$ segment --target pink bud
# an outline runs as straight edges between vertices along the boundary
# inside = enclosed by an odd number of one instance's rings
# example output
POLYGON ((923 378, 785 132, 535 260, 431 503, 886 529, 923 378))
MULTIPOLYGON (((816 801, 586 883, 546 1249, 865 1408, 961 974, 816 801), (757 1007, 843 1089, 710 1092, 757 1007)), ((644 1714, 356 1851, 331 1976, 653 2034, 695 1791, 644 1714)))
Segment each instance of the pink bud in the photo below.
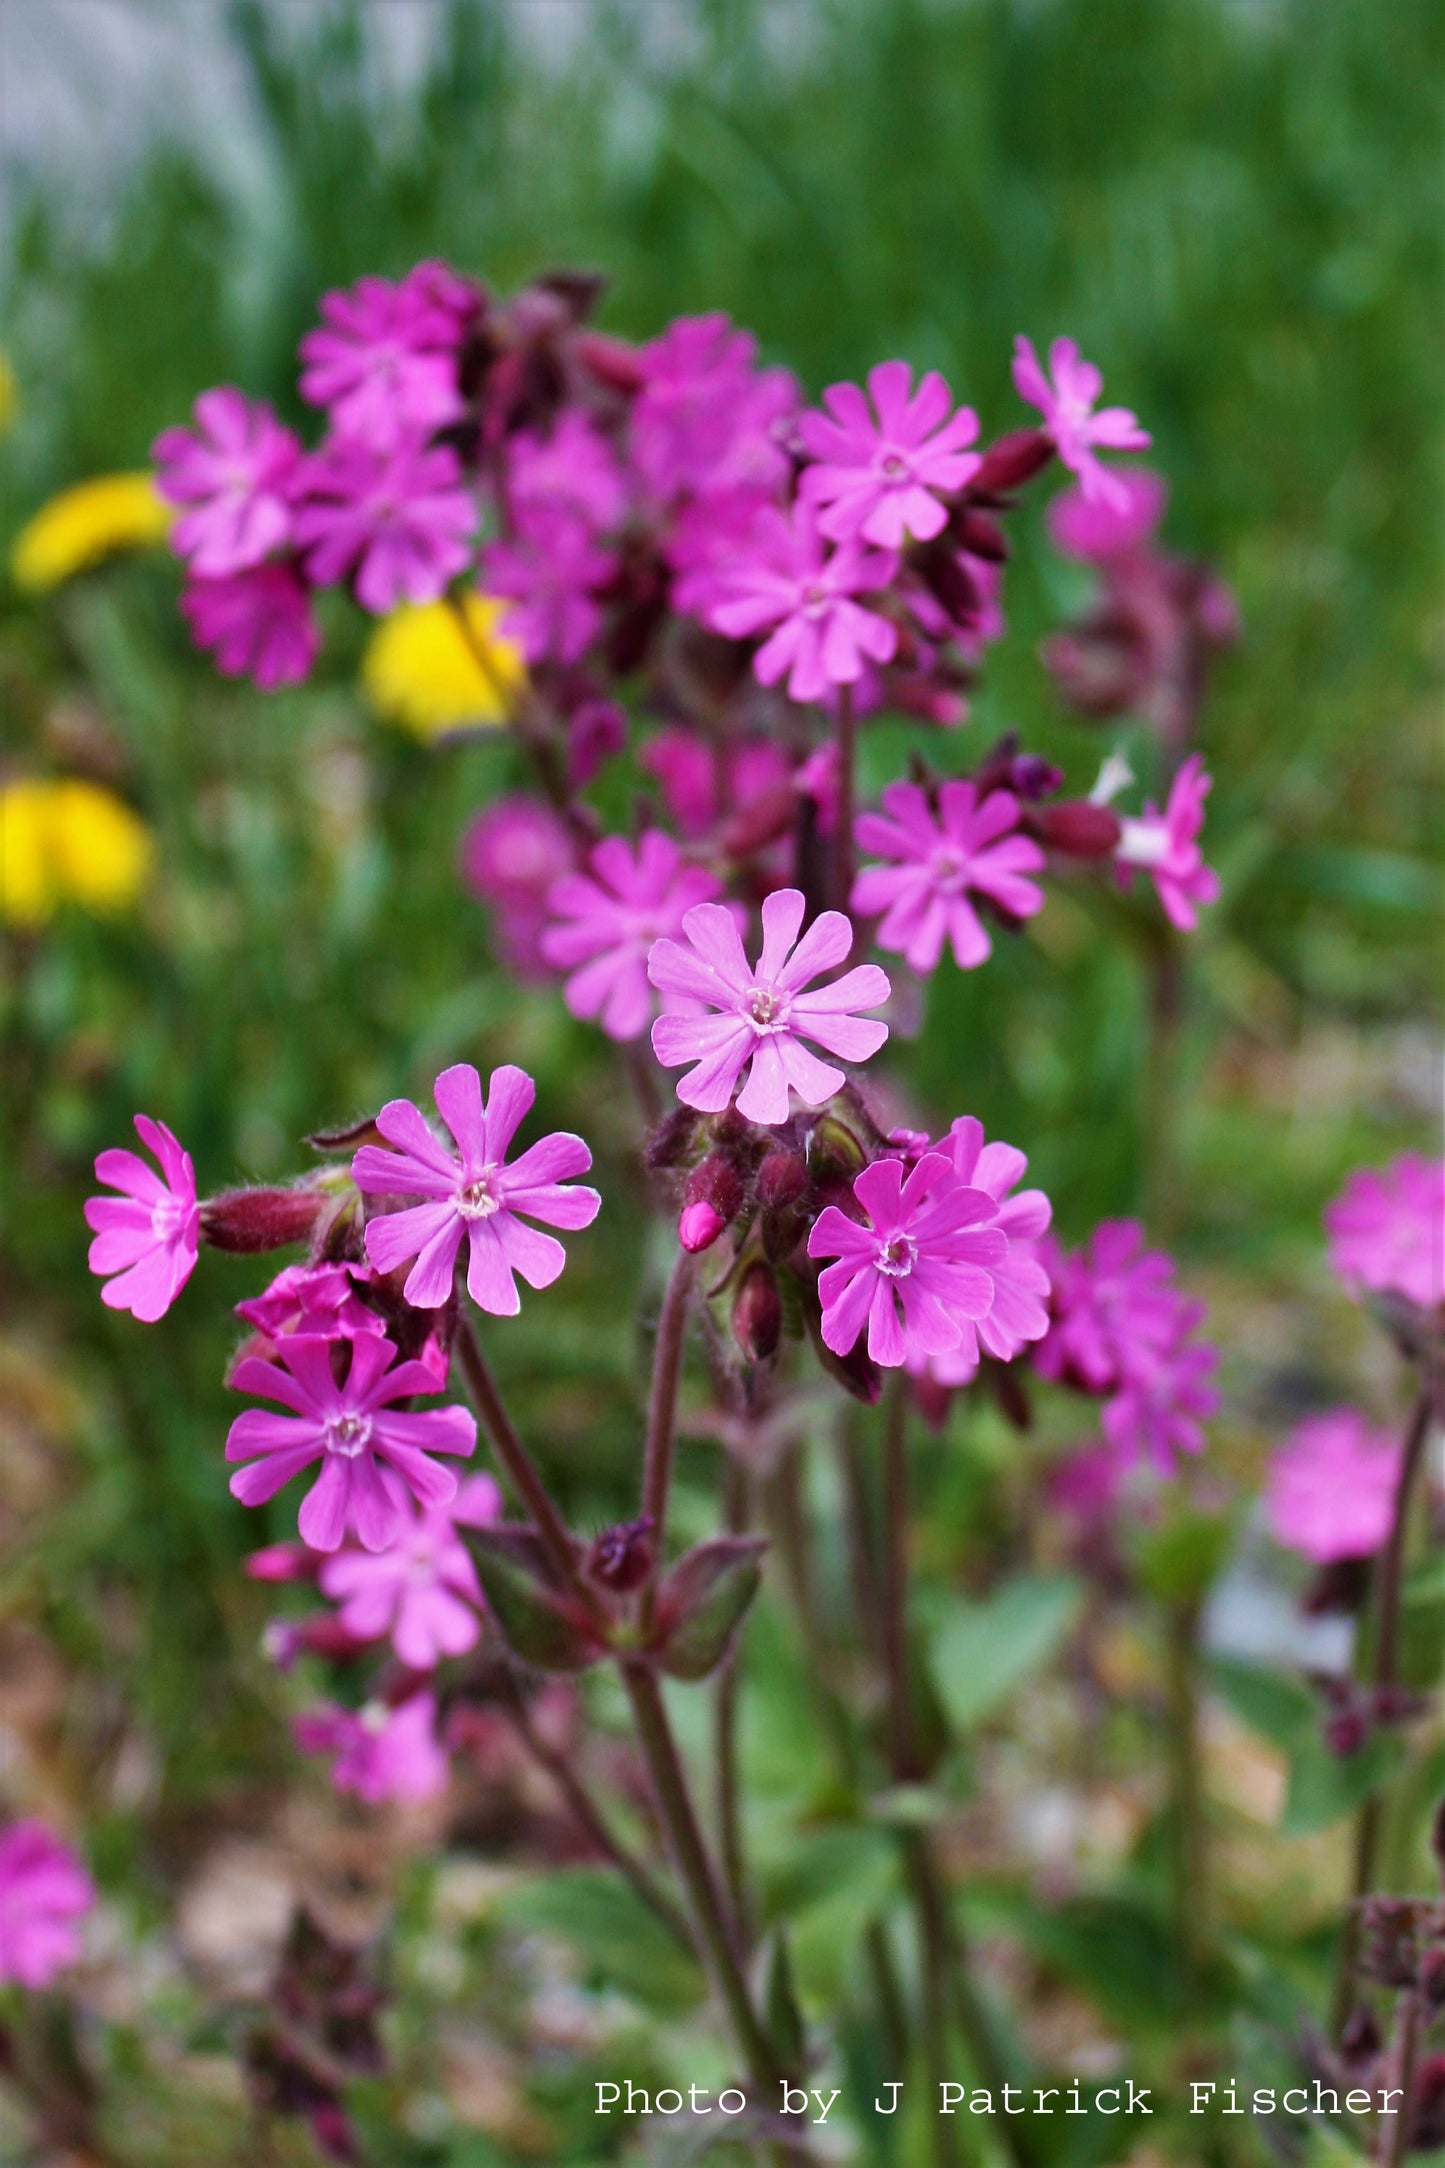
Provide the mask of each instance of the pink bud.
POLYGON ((244 1563, 244 1570, 248 1577, 264 1582, 273 1583, 315 1579, 323 1556, 298 1540, 266 1546, 248 1555, 244 1563))
POLYGON ((1047 465, 1054 455, 1053 440, 1046 430, 1025 429, 1005 435, 987 449, 969 485, 970 495, 981 496, 1008 493, 1022 486, 1047 465))
POLYGON ((777 1281, 771 1267, 760 1262, 750 1266, 744 1275, 733 1306, 731 1325, 736 1344, 747 1359, 754 1362, 765 1361, 775 1353, 782 1335, 783 1309, 777 1281))
POLYGON ((203 1203, 200 1208, 200 1229, 202 1240, 223 1250, 240 1253, 254 1253, 284 1247, 308 1239, 329 1201, 320 1191, 291 1188, 252 1188, 227 1192, 203 1203))
POLYGON ((1029 823, 1046 846, 1071 856, 1087 859, 1104 859, 1113 855, 1122 834, 1120 819, 1107 807, 1084 800, 1075 800, 1044 806, 1029 823))
POLYGON ((679 1220, 678 1233, 681 1246, 690 1253, 696 1254, 709 1248, 722 1233, 727 1223, 711 1203, 702 1198, 683 1207, 679 1220))

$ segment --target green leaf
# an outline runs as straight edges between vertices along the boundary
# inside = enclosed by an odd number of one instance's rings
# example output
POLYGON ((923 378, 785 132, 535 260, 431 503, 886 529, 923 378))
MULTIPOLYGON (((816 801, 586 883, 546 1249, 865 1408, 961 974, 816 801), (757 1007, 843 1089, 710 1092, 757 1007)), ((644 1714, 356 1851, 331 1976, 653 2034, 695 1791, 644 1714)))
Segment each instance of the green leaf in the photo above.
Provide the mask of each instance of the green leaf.
POLYGON ((552 1871, 505 1898, 498 1912, 513 1927, 551 1935, 573 1949, 586 1968, 590 1983, 614 1986, 651 2011, 672 2016, 697 2004, 702 1990, 701 1974, 623 1880, 602 1868, 575 1868, 552 1871))
POLYGON ((702 1543, 679 1559, 660 1586, 657 1601, 656 1662, 668 1675, 691 1682, 704 1678, 726 1658, 739 1627, 758 1590, 761 1577, 760 1558, 766 1539, 726 1536, 702 1543))
POLYGON ((1331 1754, 1320 1738, 1311 1738, 1300 1747, 1292 1762, 1289 1789, 1280 1828, 1281 1836, 1306 1836, 1320 1831, 1351 1812, 1383 1787, 1398 1767, 1404 1755, 1404 1743, 1396 1733, 1376 1732, 1356 1753, 1345 1756, 1331 1754))
POLYGON ((1314 1732, 1319 1706, 1303 1683, 1282 1673, 1221 1656, 1210 1661, 1206 1669, 1211 1683, 1232 1710, 1249 1728, 1288 1753, 1314 1732))
POLYGON ((804 2064, 806 2045, 804 2024, 797 2003, 785 1925, 780 1925, 772 1932, 766 1959, 765 2015, 769 2036, 788 2070, 801 2070, 804 2064))
POLYGON ((1029 1575, 1007 1583, 982 1602, 955 1601, 947 1608, 934 1635, 930 1655, 931 1671, 944 1706, 955 1725, 965 1730, 995 1713, 1024 1679, 1048 1662, 1073 1626, 1082 1605, 1082 1589, 1072 1577, 1029 1575))
POLYGON ((525 1662, 547 1671, 577 1672, 596 1662, 604 1647, 575 1600, 557 1586, 557 1574, 535 1529, 499 1522, 484 1528, 458 1528, 472 1555, 486 1596, 506 1644, 525 1662))

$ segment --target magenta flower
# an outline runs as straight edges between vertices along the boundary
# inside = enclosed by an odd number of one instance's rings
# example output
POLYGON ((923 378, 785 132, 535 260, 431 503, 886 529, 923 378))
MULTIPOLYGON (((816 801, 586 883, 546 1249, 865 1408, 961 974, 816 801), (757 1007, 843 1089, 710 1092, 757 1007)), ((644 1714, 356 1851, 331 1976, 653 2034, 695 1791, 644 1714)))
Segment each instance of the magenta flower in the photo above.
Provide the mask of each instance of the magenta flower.
POLYGON ((545 440, 530 432, 519 433, 509 441, 508 498, 522 519, 535 508, 560 507, 578 515, 596 532, 617 526, 627 507, 627 489, 616 458, 600 432, 574 407, 561 412, 545 440))
POLYGON ((15 1984, 35 1992, 47 1988, 59 1972, 79 1961, 83 1949, 78 1924, 92 1909, 97 1898, 93 1882, 72 1849, 38 1819, 22 1819, 0 1833, 0 1986, 15 1984))
POLYGON ((1053 1209, 1046 1194, 1036 1187, 1013 1194, 1029 1166, 1025 1153, 1002 1141, 986 1142, 983 1126, 975 1117, 956 1118, 940 1148, 951 1155, 956 1175, 965 1186, 984 1192, 996 1202, 995 1224, 1008 1240, 1007 1258, 994 1269, 994 1301, 986 1317, 978 1322, 977 1336, 984 1350, 997 1361, 1011 1361, 1028 1344, 1041 1340, 1049 1329, 1050 1276, 1035 1249, 1049 1229, 1053 1209))
POLYGON ((426 1691, 413 1695, 393 1709, 373 1700, 357 1712, 329 1702, 294 1719, 291 1732, 302 1752, 335 1755, 330 1779, 336 1790, 351 1792, 370 1804, 420 1802, 440 1794, 449 1778, 449 1758, 436 1737, 437 1702, 433 1693, 426 1691))
POLYGON ((756 736, 712 741, 679 724, 662 730, 641 749, 638 763, 659 782, 664 810, 684 837, 692 840, 707 834, 725 814, 749 805, 790 783, 787 756, 771 738, 756 736))
POLYGON ((573 1015, 598 1021, 611 1039, 622 1041, 639 1037, 657 1012, 646 963, 655 940, 680 933, 685 914, 693 905, 716 898, 721 888, 716 878, 706 870, 685 864, 679 846, 661 830, 645 831, 635 849, 622 837, 606 837, 589 854, 587 874, 566 874, 553 886, 547 902, 555 921, 541 936, 542 954, 553 967, 570 972, 563 995, 573 1015))
POLYGON ((310 674, 321 644, 308 589, 291 563, 271 561, 221 579, 191 577, 182 592, 180 604, 198 649, 212 651, 218 669, 226 676, 250 676, 264 691, 302 681, 310 674))
POLYGON ((597 1190, 565 1182, 591 1167, 591 1153, 581 1138, 571 1133, 552 1132, 507 1166, 506 1150, 535 1099, 535 1083, 523 1070, 507 1064, 492 1071, 486 1104, 476 1068, 458 1063, 438 1075, 434 1089, 437 1108, 458 1147, 459 1157, 439 1141, 413 1103, 394 1099, 383 1108, 375 1125, 396 1151, 364 1145, 353 1160, 353 1178, 367 1194, 420 1195, 425 1203, 367 1221, 366 1250, 375 1268, 387 1273, 416 1258, 404 1289, 406 1301, 419 1308, 439 1308, 451 1294, 456 1259, 464 1234, 469 1241, 468 1292, 480 1308, 494 1315, 515 1315, 521 1307, 514 1272, 536 1290, 552 1285, 566 1264, 563 1244, 525 1223, 528 1219, 572 1231, 590 1226, 601 1205, 597 1190))
POLYGON ((284 1337, 275 1344, 276 1361, 243 1358, 229 1380, 236 1390, 275 1400, 293 1412, 285 1417, 259 1407, 245 1410, 230 1427, 225 1456, 228 1462, 249 1461, 231 1478, 231 1492, 245 1506, 263 1505, 300 1472, 320 1462, 319 1476, 300 1506, 297 1531, 312 1550, 334 1552, 350 1529, 368 1551, 382 1551, 397 1539, 403 1516, 382 1469, 391 1468, 424 1509, 445 1506, 457 1492, 456 1476, 429 1457, 433 1452, 468 1457, 475 1448, 476 1424, 469 1411, 455 1405, 419 1412, 400 1411, 391 1403, 438 1390, 434 1370, 420 1361, 393 1361, 398 1351, 389 1339, 367 1334, 342 1342, 308 1334, 284 1337), (338 1385, 332 1365, 332 1349, 349 1346, 350 1358, 344 1381, 338 1385))
POLYGON ((426 448, 407 438, 383 446, 350 437, 331 442, 305 464, 295 524, 295 541, 305 554, 308 576, 319 586, 353 576, 357 600, 372 613, 386 613, 404 601, 422 605, 437 600, 470 560, 469 540, 477 523, 477 506, 463 482, 457 455, 447 446, 426 448))
POLYGON ((763 685, 773 685, 788 671, 788 695, 798 702, 820 700, 831 686, 857 683, 866 659, 881 663, 891 659, 898 643, 896 626, 852 601, 853 595, 886 587, 896 571, 896 560, 886 553, 865 551, 853 541, 827 554, 813 509, 799 502, 788 516, 772 506, 759 512, 750 537, 719 576, 718 597, 706 616, 711 628, 731 638, 746 638, 774 627, 754 658, 754 673, 763 685))
POLYGON ((546 899, 555 881, 573 865, 573 845, 566 825, 545 801, 515 792, 494 800, 465 830, 459 853, 460 874, 467 887, 493 910, 494 940, 500 956, 522 979, 539 982, 550 978, 539 945, 547 920, 546 899))
POLYGON ((868 1355, 882 1367, 900 1367, 912 1356, 937 1356, 957 1347, 966 1332, 987 1316, 994 1299, 993 1268, 1005 1262, 1009 1243, 997 1227, 994 1199, 959 1182, 949 1155, 928 1152, 905 1176, 901 1160, 879 1159, 857 1175, 852 1192, 866 1217, 862 1222, 830 1204, 809 1232, 809 1256, 836 1258, 819 1279, 823 1341, 838 1356, 849 1354, 866 1325, 868 1355))
POLYGON ((1104 381, 1097 367, 1082 358, 1075 340, 1057 337, 1051 344, 1049 358, 1053 381, 1045 374, 1031 342, 1021 335, 1015 339, 1014 383, 1021 398, 1040 409, 1060 460, 1075 473, 1086 499, 1125 511, 1130 501, 1127 484, 1107 471, 1096 456, 1096 449, 1131 450, 1147 448, 1152 441, 1130 410, 1116 407, 1093 411, 1104 381))
POLYGON ((325 325, 308 333, 301 342, 301 394, 312 404, 329 408, 332 425, 341 433, 384 447, 401 437, 422 438, 466 412, 457 382, 457 359, 466 323, 475 301, 471 291, 442 265, 420 264, 398 285, 376 277, 363 277, 349 290, 329 291, 320 304, 325 325))
POLYGON ((867 377, 873 408, 858 385, 844 382, 828 388, 823 395, 828 415, 805 411, 797 425, 802 444, 818 463, 804 468, 798 488, 804 501, 823 507, 819 523, 823 533, 839 543, 857 539, 897 551, 910 537, 924 541, 941 533, 949 515, 939 496, 961 489, 981 464, 979 457, 966 449, 978 438, 978 416, 966 406, 953 413, 950 387, 938 371, 926 373, 914 394, 911 367, 901 359, 876 364, 867 377))
POLYGON ((652 1047, 663 1067, 697 1064, 677 1085, 678 1100, 703 1112, 726 1109, 744 1064, 752 1064, 736 1104, 746 1118, 771 1126, 787 1120, 790 1086, 807 1106, 819 1106, 843 1085, 844 1073, 811 1054, 801 1041, 808 1038, 845 1061, 862 1062, 876 1053, 888 1036, 887 1025, 851 1013, 883 1003, 891 992, 887 977, 877 966, 859 966, 811 994, 803 990, 822 972, 846 961, 853 947, 853 928, 843 912, 824 911, 798 942, 805 906, 800 890, 776 889, 762 902, 763 944, 756 971, 748 964, 735 919, 724 906, 698 903, 682 919, 687 946, 667 938, 656 942, 647 963, 652 984, 663 993, 701 1002, 720 1014, 701 1017, 663 1015, 652 1025, 652 1047))
POLYGON ((744 437, 753 458, 744 464, 771 487, 786 464, 776 445, 768 459, 769 426, 791 398, 794 386, 785 371, 753 372, 757 345, 751 334, 735 329, 725 314, 714 314, 676 320, 636 355, 645 380, 630 413, 631 450, 635 466, 653 495, 661 499, 701 488, 738 462, 737 440, 744 437))
POLYGON ((1034 1351, 1034 1368, 1047 1379, 1066 1380, 1104 1399, 1100 1420, 1106 1439, 1125 1462, 1144 1460, 1167 1472, 1177 1451, 1198 1452, 1205 1444, 1203 1421, 1217 1412, 1220 1397, 1212 1381, 1218 1358, 1215 1348, 1192 1337, 1203 1317, 1203 1305, 1186 1299, 1174 1284, 1174 1263, 1165 1252, 1144 1250, 1143 1230, 1137 1221, 1101 1222, 1084 1251, 1049 1257, 1054 1316, 1050 1331, 1034 1351))
POLYGON ((194 402, 195 429, 175 428, 163 432, 152 447, 158 492, 170 503, 189 507, 171 528, 171 544, 199 576, 222 577, 247 569, 286 544, 290 536, 292 491, 302 455, 299 440, 279 423, 270 407, 228 386, 208 390, 194 402))
POLYGON ((1213 785, 1199 754, 1191 754, 1177 770, 1163 814, 1148 800, 1140 817, 1123 817, 1115 857, 1118 868, 1146 870, 1155 884, 1165 915, 1180 930, 1191 930, 1196 926, 1198 907, 1216 902, 1221 891, 1218 875, 1204 863, 1197 840, 1204 823, 1204 803, 1213 785))
POLYGON ((397 1657, 412 1670, 429 1670, 446 1657, 462 1654, 478 1642, 483 1599, 473 1560, 456 1531, 459 1525, 483 1527, 500 1517, 501 1493, 491 1477, 482 1473, 463 1481, 450 1505, 417 1514, 401 1494, 401 1526, 392 1546, 379 1554, 346 1549, 327 1557, 318 1577, 322 1593, 339 1603, 339 1624, 360 1642, 390 1635, 397 1657))
POLYGON ((488 592, 511 602, 500 629, 519 645, 528 664, 576 662, 593 642, 603 620, 597 593, 615 572, 615 558, 597 545, 586 521, 564 505, 540 501, 519 511, 514 535, 487 544, 481 555, 481 580, 488 592))
POLYGON ((200 1222, 192 1160, 166 1125, 139 1113, 133 1118, 138 1135, 160 1164, 160 1176, 130 1149, 106 1149, 95 1158, 95 1177, 122 1195, 89 1199, 84 1207, 86 1221, 95 1237, 88 1253, 89 1270, 107 1278, 100 1295, 107 1307, 129 1310, 140 1322, 155 1322, 166 1313, 192 1274, 198 1254, 200 1222))
POLYGON ((1074 487, 1051 500, 1046 515, 1049 535, 1057 551, 1086 563, 1103 564, 1131 554, 1149 541, 1161 521, 1169 493, 1162 475, 1145 468, 1117 470, 1109 477, 1119 491, 1105 500, 1090 496, 1082 487, 1074 487))
POLYGON ((271 1341, 299 1333, 314 1337, 350 1338, 364 1332, 384 1336, 387 1328, 381 1316, 359 1299, 356 1288, 371 1277, 365 1268, 352 1265, 325 1264, 315 1266, 293 1265, 281 1269, 261 1295, 236 1304, 236 1313, 271 1341))
POLYGON ((1331 1266, 1349 1292, 1357 1297, 1364 1291, 1398 1296, 1423 1308, 1435 1308, 1445 1301, 1445 1160, 1428 1160, 1407 1153, 1382 1170, 1365 1169, 1355 1172, 1324 1212, 1331 1266))
POLYGON ((1392 1528, 1401 1460, 1400 1446, 1389 1432, 1372 1428, 1357 1410, 1343 1406, 1303 1421, 1271 1458, 1264 1498, 1269 1525, 1277 1542, 1322 1566, 1376 1554, 1392 1528))
POLYGON ((1045 856, 1036 842, 1016 832, 1019 802, 1010 791, 992 791, 980 804, 974 784, 950 779, 938 786, 936 811, 925 788, 908 782, 890 785, 882 792, 883 813, 863 812, 854 830, 860 849, 880 853, 895 863, 863 868, 854 881, 849 906, 861 915, 883 914, 876 937, 881 948, 903 954, 911 969, 926 974, 937 968, 947 939, 960 969, 975 968, 991 955, 992 941, 970 899, 970 891, 985 895, 1016 918, 1027 918, 1043 908, 1044 892, 1025 876, 1042 868, 1045 856))

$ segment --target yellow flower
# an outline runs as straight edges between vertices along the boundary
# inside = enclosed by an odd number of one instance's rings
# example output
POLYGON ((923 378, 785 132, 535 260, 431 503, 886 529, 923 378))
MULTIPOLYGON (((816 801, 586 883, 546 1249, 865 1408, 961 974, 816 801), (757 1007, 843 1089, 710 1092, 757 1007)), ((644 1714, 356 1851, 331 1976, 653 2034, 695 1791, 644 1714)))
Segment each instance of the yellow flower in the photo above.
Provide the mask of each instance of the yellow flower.
POLYGON ((525 682, 525 667, 518 645, 495 630, 506 605, 492 596, 469 594, 462 598, 469 630, 464 634, 452 604, 442 601, 422 606, 403 606, 380 623, 363 657, 361 678, 378 713, 426 740, 461 728, 496 725, 506 721, 525 682))
POLYGON ((13 368, 7 355, 0 349, 0 438, 8 435, 14 424, 19 405, 18 385, 13 368))
POLYGON ((17 925, 34 926, 44 922, 62 901, 70 901, 102 914, 126 908, 138 898, 150 875, 154 855, 151 834, 136 814, 110 790, 76 777, 51 781, 29 776, 0 789, 0 916, 17 925))
POLYGON ((43 505, 15 540, 10 567, 17 584, 33 591, 49 590, 120 549, 158 544, 167 534, 173 514, 158 492, 152 474, 142 471, 99 476, 61 493, 43 505))

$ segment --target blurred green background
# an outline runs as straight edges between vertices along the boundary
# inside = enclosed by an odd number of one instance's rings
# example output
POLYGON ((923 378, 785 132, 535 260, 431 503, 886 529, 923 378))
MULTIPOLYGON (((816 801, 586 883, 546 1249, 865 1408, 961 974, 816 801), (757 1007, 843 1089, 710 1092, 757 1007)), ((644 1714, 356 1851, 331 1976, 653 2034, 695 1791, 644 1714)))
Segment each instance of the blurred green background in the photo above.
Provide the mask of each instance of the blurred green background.
MULTIPOLYGON (((46 496, 93 473, 136 466, 206 384, 233 380, 298 420, 294 352, 323 288, 440 254, 502 288, 564 263, 607 272, 606 325, 641 339, 678 313, 727 309, 814 390, 894 352, 943 371, 993 434, 1022 419, 1007 373, 1013 335, 1071 332, 1148 425, 1172 492, 1165 541, 1213 561, 1238 596, 1245 636, 1220 669, 1201 735, 1216 782, 1205 840, 1225 893, 1189 947, 1190 1005, 1163 1115, 1150 1113, 1147 972, 1104 897, 1071 890, 979 973, 939 972, 906 1072, 925 1118, 970 1111, 1027 1150, 1068 1237, 1145 1201, 1217 1308, 1236 1420, 1270 1423, 1310 1366, 1347 1391, 1356 1348, 1324 1294, 1317 1215, 1348 1167, 1435 1137, 1440 1109, 1442 12, 1425 0, 831 0, 532 10, 435 1, 420 74, 400 89, 378 62, 378 4, 274 9, 237 0, 219 46, 254 149, 246 182, 160 133, 96 200, 12 158, 2 295, 20 412, 0 455, 5 545, 46 496)), ((188 1142, 204 1190, 297 1167, 297 1139, 404 1090, 421 1098, 443 1061, 518 1059, 537 1073, 546 1124, 582 1127, 599 1149, 609 1240, 576 1241, 566 1281, 496 1342, 496 1359, 579 1513, 625 1508, 634 1466, 637 1274, 628 1110, 608 1096, 600 1044, 547 995, 518 996, 491 965, 485 918, 453 872, 465 817, 520 774, 501 744, 422 749, 369 717, 355 683, 360 628, 338 613, 313 684, 269 699, 222 680, 191 653, 165 554, 111 564, 36 602, 5 592, 0 664, 7 769, 94 773, 121 789, 155 829, 159 870, 143 910, 116 924, 69 913, 4 945, 1 1173, 7 1424, 60 1464, 6 1500, 0 1603, 85 1683, 39 1729, 55 1782, 93 1785, 101 1866, 159 1911, 197 1815, 234 1813, 286 1763, 273 1681, 255 1652, 264 1606, 236 1570, 258 1527, 225 1497, 227 1309, 258 1272, 207 1256, 175 1313, 151 1331, 102 1311, 84 1264, 89 1161, 145 1107, 188 1142), (143 1773, 115 1776, 123 1737, 143 1773)), ((1036 655, 1039 640, 1082 603, 1088 582, 1049 553, 1036 509, 1018 524, 1008 620, 956 758, 1012 725, 1086 790, 1108 746, 1142 735, 1069 721, 1036 655)), ((898 734, 875 747, 873 783, 898 770, 898 734)))

